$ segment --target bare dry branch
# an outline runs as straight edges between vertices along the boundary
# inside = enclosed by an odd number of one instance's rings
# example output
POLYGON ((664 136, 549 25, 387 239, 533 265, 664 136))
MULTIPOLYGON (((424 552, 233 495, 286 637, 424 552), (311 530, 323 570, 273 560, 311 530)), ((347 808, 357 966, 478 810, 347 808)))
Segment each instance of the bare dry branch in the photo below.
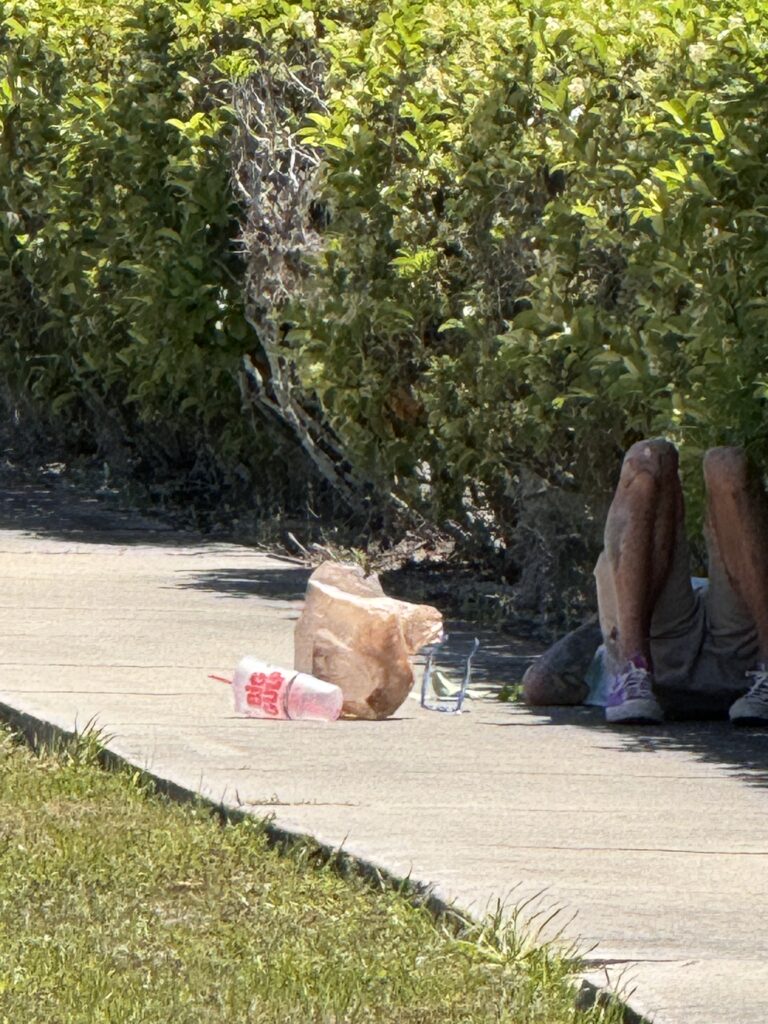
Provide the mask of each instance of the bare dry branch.
MULTIPOLYGON (((356 472, 345 456, 343 445, 328 423, 316 398, 303 387, 281 329, 282 313, 288 303, 301 295, 311 258, 324 244, 312 218, 312 207, 318 200, 322 154, 298 134, 311 113, 326 113, 323 90, 327 68, 317 54, 309 49, 300 54, 290 54, 281 59, 263 53, 260 70, 234 89, 233 105, 237 118, 233 176, 235 193, 243 200, 242 247, 247 266, 246 318, 255 330, 261 358, 244 357, 240 382, 241 392, 264 416, 277 418, 295 436, 318 472, 328 481, 352 509, 365 515, 369 513, 375 489, 356 472)), ((379 495, 375 497, 401 516, 414 517, 405 504, 392 495, 379 495)))

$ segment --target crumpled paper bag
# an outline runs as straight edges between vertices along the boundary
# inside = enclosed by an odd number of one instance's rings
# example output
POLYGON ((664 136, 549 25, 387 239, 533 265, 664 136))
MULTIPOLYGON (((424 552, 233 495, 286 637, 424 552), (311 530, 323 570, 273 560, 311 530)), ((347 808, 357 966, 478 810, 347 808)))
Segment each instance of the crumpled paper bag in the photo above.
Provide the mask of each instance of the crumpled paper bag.
POLYGON ((376 574, 366 576, 360 566, 329 562, 322 564, 309 578, 304 609, 295 629, 295 668, 340 686, 344 697, 342 714, 365 719, 381 719, 392 715, 405 700, 413 685, 414 673, 411 658, 419 649, 440 639, 443 628, 442 614, 435 608, 386 597, 376 574))

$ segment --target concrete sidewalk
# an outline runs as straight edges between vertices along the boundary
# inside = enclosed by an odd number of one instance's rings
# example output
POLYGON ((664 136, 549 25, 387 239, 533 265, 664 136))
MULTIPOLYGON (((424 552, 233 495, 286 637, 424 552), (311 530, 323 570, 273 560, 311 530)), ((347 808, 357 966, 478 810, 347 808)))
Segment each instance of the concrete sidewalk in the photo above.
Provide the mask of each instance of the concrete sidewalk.
MULTIPOLYGON (((603 727, 600 714, 583 708, 538 716, 490 699, 472 701, 469 714, 454 717, 429 713, 411 699, 387 722, 287 723, 237 719, 228 687, 208 680, 208 673, 228 674, 246 652, 290 666, 293 628, 308 574, 302 567, 241 547, 202 540, 57 490, 19 485, 0 491, 0 701, 5 707, 70 730, 96 722, 116 754, 170 782, 259 815, 274 815, 277 824, 318 838, 399 875, 434 884, 438 895, 479 916, 501 899, 511 905, 539 894, 537 907, 562 907, 559 925, 588 952, 594 982, 620 985, 632 1007, 660 1024, 763 1024, 768 1018, 768 734, 737 734, 718 724, 615 731, 603 727)), ((478 681, 495 686, 521 677, 526 647, 495 640, 478 655, 478 681)))

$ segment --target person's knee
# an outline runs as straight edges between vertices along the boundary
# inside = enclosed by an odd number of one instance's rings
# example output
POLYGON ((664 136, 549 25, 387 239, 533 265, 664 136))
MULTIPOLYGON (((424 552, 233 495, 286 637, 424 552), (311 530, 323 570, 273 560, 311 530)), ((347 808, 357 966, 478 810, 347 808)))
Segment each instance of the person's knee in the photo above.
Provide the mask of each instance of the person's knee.
POLYGON ((621 476, 624 483, 630 482, 641 475, 659 483, 677 474, 678 466, 678 455, 676 447, 670 442, 662 438, 656 438, 635 442, 627 452, 624 459, 621 476))
POLYGON ((649 542, 634 539, 634 526, 652 521, 666 525, 672 530, 671 515, 682 521, 682 499, 678 474, 678 453, 674 445, 665 439, 657 438, 638 442, 627 451, 622 468, 621 476, 606 522, 604 534, 604 549, 609 560, 615 568, 622 559, 622 554, 628 546, 649 542))
POLYGON ((582 703, 589 693, 589 687, 585 680, 588 670, 602 639, 599 622, 589 621, 566 635, 554 644, 540 657, 529 666, 523 678, 522 685, 523 700, 530 706, 555 705, 576 705, 582 703))
POLYGON ((724 494, 734 495, 748 488, 750 479, 748 460, 743 449, 739 447, 724 447, 710 448, 706 453, 703 460, 703 470, 707 490, 713 495, 724 494))

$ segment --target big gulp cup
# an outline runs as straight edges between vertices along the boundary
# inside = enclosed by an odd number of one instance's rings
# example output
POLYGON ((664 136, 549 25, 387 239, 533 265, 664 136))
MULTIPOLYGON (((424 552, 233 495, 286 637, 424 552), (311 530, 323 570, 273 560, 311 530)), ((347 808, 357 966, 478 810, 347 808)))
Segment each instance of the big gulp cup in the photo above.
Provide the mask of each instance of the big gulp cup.
POLYGON ((342 710, 343 694, 339 687, 310 675, 270 664, 247 655, 237 665, 232 683, 234 695, 235 711, 247 717, 280 719, 330 721, 337 720, 342 710))

